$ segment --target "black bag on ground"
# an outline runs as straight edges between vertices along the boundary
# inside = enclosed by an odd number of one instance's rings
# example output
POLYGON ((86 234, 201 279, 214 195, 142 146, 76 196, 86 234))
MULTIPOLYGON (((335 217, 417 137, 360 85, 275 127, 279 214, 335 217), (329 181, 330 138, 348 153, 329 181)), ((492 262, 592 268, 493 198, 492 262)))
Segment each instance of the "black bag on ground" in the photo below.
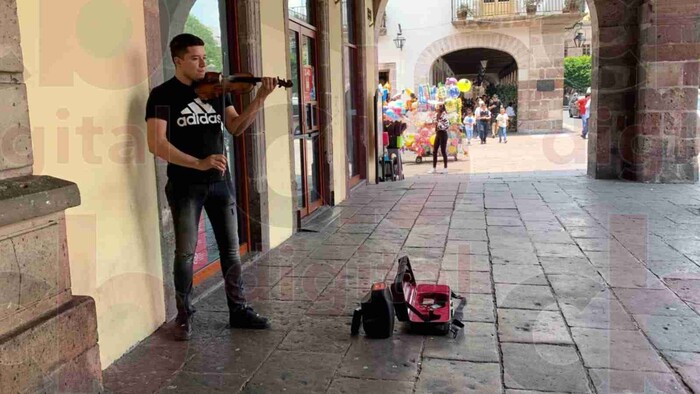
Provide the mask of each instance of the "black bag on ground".
POLYGON ((352 336, 358 334, 360 325, 361 324, 367 336, 373 338, 387 338, 392 336, 394 327, 395 313, 391 293, 384 282, 373 284, 371 291, 361 300, 361 306, 354 310, 351 331, 352 336))

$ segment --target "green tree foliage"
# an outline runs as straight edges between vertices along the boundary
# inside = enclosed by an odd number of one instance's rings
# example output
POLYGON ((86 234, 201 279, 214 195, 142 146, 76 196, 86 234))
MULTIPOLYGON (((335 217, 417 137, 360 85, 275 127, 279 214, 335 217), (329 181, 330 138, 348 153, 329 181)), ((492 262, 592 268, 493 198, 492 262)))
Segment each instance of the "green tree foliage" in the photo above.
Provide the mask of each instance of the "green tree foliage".
POLYGON ((190 14, 186 22, 184 32, 187 33, 193 34, 201 38, 205 43, 205 48, 207 59, 207 66, 216 71, 223 71, 222 55, 222 51, 221 47, 214 37, 212 30, 193 15, 190 14))
POLYGON ((592 67, 591 56, 587 55, 576 57, 568 57, 564 59, 564 69, 565 87, 580 91, 584 90, 591 86, 591 79, 592 67))

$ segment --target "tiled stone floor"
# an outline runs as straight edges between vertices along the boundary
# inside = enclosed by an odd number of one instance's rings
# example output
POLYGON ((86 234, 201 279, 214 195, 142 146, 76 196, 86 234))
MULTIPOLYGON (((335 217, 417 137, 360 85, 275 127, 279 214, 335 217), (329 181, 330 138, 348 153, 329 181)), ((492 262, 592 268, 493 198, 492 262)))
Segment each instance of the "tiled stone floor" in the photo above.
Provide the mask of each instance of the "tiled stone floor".
POLYGON ((248 393, 384 393, 665 392, 700 392, 700 187, 696 185, 653 185, 591 180, 579 172, 565 173, 431 176, 365 187, 335 209, 340 215, 320 233, 299 233, 245 270, 250 299, 257 309, 271 318, 273 329, 264 331, 228 330, 223 290, 219 289, 198 304, 194 339, 188 343, 170 341, 166 325, 104 372, 108 392, 147 393, 243 392, 248 393), (419 281, 448 283, 468 298, 464 314, 466 327, 457 338, 411 335, 400 322, 392 339, 378 340, 349 336, 350 313, 372 282, 393 279, 398 256, 409 255, 419 281))

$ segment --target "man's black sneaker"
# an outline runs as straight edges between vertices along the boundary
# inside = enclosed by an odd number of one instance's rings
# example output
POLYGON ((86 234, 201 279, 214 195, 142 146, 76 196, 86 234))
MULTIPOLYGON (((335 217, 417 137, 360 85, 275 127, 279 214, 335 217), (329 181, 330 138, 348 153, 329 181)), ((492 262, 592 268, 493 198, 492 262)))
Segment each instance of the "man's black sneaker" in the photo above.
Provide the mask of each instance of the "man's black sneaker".
POLYGON ((230 316, 229 323, 232 328, 268 329, 270 325, 267 318, 261 316, 253 310, 253 308, 249 306, 245 306, 236 309, 230 312, 230 316))
POLYGON ((173 336, 176 341, 187 341, 191 339, 192 333, 192 315, 185 317, 181 318, 181 317, 176 318, 175 322, 175 326, 173 330, 173 336))

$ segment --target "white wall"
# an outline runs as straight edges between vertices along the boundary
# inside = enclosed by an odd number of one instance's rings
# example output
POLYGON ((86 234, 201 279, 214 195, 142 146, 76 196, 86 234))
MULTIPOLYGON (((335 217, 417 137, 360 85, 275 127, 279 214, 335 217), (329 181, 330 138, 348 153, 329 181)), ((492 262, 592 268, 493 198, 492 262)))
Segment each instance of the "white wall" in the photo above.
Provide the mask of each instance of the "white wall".
MULTIPOLYGON (((378 49, 379 63, 397 63, 397 73, 395 90, 399 91, 405 87, 414 88, 414 76, 415 66, 422 52, 434 42, 448 36, 459 34, 468 34, 477 30, 462 28, 457 28, 452 25, 452 0, 432 0, 428 1, 414 0, 389 0, 386 10, 387 26, 387 35, 378 37, 378 49), (406 39, 403 50, 397 49, 393 41, 397 34, 399 22, 401 24, 403 35, 406 39)), ((518 38, 525 46, 530 47, 530 33, 528 27, 510 27, 506 28, 498 28, 496 32, 518 38)), ((489 30, 488 26, 478 31, 489 30)))

